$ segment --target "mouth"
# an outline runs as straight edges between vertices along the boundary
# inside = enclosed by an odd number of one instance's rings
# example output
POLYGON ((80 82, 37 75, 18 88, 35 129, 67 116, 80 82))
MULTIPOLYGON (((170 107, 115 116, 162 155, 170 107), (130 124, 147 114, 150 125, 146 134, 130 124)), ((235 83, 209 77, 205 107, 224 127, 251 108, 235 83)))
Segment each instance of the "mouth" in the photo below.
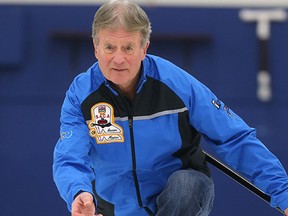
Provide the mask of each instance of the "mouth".
POLYGON ((124 72, 128 70, 126 69, 121 69, 117 68, 113 68, 110 70, 117 72, 124 72))

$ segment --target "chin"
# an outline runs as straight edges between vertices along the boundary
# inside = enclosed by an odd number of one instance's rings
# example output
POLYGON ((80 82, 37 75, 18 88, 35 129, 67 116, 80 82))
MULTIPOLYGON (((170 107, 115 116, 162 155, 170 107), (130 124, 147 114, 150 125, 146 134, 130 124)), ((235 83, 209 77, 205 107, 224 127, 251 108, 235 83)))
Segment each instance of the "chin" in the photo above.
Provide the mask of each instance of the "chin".
POLYGON ((116 85, 121 86, 125 86, 125 85, 127 82, 127 80, 113 79, 109 80, 111 81, 116 85))
POLYGON ((111 77, 110 81, 111 80, 114 84, 120 85, 123 85, 128 82, 128 78, 127 80, 123 75, 124 74, 116 76, 111 77))

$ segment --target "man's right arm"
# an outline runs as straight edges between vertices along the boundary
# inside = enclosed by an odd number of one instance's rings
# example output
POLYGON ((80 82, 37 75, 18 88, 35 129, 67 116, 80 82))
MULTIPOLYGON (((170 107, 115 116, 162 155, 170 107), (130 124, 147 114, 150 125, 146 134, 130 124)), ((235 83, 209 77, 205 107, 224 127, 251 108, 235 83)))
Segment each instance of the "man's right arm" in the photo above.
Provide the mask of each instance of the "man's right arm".
POLYGON ((75 95, 75 92, 72 85, 67 93, 62 107, 61 116, 61 121, 60 138, 57 143, 54 150, 53 167, 53 177, 57 187, 61 196, 66 202, 69 210, 71 211, 72 203, 74 200, 74 196, 80 191, 86 191, 93 194, 92 187, 92 181, 95 179, 93 170, 91 168, 91 163, 89 158, 89 154, 91 147, 91 138, 88 129, 81 111, 80 104, 75 95))

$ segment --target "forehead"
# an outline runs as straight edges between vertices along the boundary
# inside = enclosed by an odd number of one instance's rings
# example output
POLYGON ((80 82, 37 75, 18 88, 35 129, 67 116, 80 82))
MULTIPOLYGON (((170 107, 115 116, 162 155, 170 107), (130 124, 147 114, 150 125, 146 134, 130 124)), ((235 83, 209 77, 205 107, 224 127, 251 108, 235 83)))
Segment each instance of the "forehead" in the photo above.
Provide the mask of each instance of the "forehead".
POLYGON ((100 43, 123 43, 141 43, 141 36, 140 32, 129 32, 123 29, 112 30, 110 29, 101 29, 98 34, 98 39, 100 43))

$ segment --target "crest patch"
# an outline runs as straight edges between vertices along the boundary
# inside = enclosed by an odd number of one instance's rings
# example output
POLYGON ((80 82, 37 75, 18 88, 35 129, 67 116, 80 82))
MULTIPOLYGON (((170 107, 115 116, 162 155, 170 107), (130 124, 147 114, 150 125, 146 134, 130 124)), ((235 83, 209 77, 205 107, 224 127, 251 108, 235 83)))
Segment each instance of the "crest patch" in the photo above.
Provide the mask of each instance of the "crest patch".
POLYGON ((90 130, 90 136, 95 138, 97 143, 100 144, 105 144, 115 142, 124 142, 124 138, 123 131, 122 127, 115 123, 114 120, 114 110, 112 106, 110 104, 102 102, 103 103, 98 103, 94 105, 91 109, 91 117, 92 119, 88 122, 88 126, 90 130))

